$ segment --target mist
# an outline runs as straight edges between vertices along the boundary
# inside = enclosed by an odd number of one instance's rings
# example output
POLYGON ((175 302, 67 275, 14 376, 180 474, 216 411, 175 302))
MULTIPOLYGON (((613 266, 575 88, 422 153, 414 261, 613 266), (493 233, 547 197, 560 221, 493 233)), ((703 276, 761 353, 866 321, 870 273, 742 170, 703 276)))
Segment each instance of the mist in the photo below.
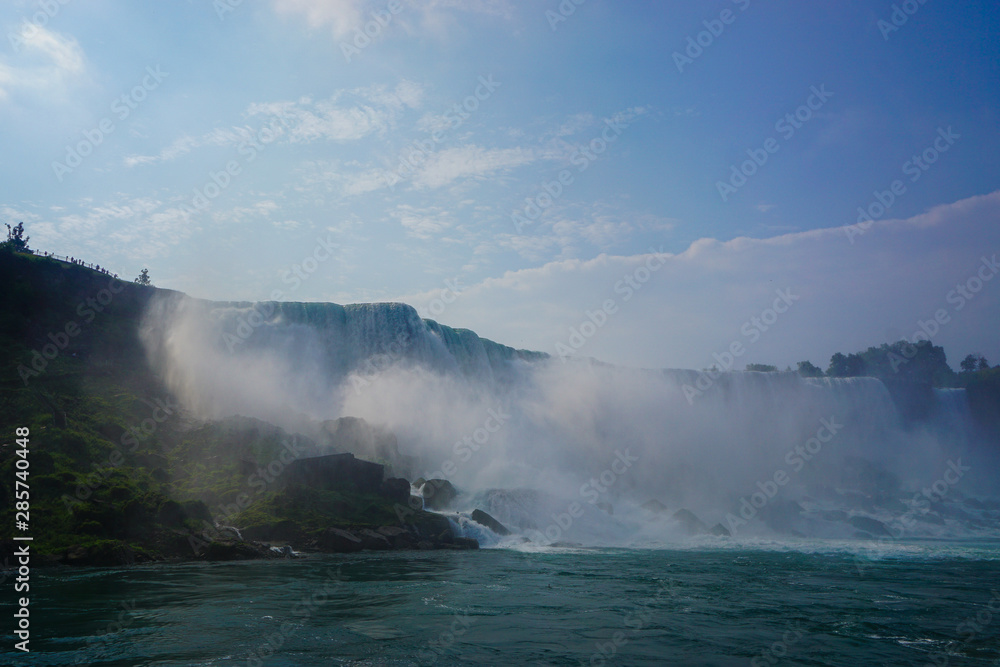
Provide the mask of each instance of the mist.
POLYGON ((850 537, 857 532, 849 520, 861 515, 916 536, 964 535, 977 528, 978 519, 942 512, 942 503, 996 495, 991 475, 997 460, 976 437, 961 390, 939 390, 936 411, 918 424, 903 423, 885 386, 875 378, 805 379, 793 373, 713 372, 621 368, 590 360, 568 360, 515 350, 420 317, 404 304, 213 303, 175 295, 156 298, 147 311, 141 333, 150 361, 179 401, 194 415, 206 421, 240 414, 271 422, 291 432, 315 435, 327 420, 355 416, 396 435, 399 453, 386 462, 396 476, 449 479, 461 492, 455 509, 484 509, 523 534, 598 544, 653 544, 679 539, 695 531, 672 515, 688 509, 707 527, 720 524, 736 535, 792 535, 850 537), (667 511, 641 507, 652 499, 667 511), (945 479, 930 496, 922 491, 945 479))

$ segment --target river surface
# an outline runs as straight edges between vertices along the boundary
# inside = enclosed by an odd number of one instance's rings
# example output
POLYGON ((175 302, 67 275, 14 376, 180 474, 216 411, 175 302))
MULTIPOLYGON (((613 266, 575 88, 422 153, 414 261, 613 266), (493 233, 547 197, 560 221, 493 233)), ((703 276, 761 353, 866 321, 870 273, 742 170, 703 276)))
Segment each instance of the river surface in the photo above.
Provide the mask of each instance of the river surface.
POLYGON ((605 549, 439 551, 317 555, 295 560, 155 565, 116 569, 34 569, 31 582, 31 654, 16 653, 8 630, 0 658, 2 664, 59 665, 653 665, 1000 665, 1000 543, 894 543, 871 549, 859 542, 795 542, 696 546, 655 550, 605 549))

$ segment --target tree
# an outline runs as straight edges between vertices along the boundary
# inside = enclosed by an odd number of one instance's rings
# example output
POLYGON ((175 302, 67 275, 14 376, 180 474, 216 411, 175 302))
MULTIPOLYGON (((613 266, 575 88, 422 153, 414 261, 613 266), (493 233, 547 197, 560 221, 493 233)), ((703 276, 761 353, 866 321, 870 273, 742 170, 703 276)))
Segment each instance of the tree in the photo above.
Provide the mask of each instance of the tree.
POLYGON ((813 364, 809 361, 801 361, 797 363, 797 372, 803 377, 820 377, 824 376, 824 372, 818 367, 813 364))
POLYGON ((775 372, 778 370, 776 366, 772 365, 764 364, 751 363, 746 365, 746 371, 763 372, 775 372))
POLYGON ((149 277, 147 268, 143 268, 138 277, 133 281, 137 284, 147 286, 151 285, 151 281, 149 277))
POLYGON ((865 362, 859 354, 855 354, 845 355, 839 352, 832 355, 826 374, 831 377, 855 377, 865 375, 865 362))
POLYGON ((979 354, 969 354, 964 358, 960 364, 960 367, 963 372, 974 372, 978 370, 985 370, 989 369, 989 365, 985 357, 979 354))
POLYGON ((24 237, 24 227, 23 222, 19 222, 14 228, 10 224, 6 224, 8 231, 8 236, 6 241, 0 243, 0 247, 5 250, 13 252, 31 252, 28 246, 29 237, 24 237))

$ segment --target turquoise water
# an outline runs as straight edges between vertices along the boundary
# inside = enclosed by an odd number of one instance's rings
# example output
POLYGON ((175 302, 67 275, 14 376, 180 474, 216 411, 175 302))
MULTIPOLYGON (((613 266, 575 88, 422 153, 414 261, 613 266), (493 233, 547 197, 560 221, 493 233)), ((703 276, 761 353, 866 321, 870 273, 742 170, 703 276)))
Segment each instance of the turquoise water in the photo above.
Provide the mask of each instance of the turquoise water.
POLYGON ((315 556, 299 560, 142 566, 125 569, 37 569, 32 572, 32 654, 14 653, 9 633, 0 654, 3 663, 42 665, 704 665, 1000 665, 1000 544, 895 544, 873 551, 851 542, 658 550, 483 550, 476 552, 406 552, 315 556))

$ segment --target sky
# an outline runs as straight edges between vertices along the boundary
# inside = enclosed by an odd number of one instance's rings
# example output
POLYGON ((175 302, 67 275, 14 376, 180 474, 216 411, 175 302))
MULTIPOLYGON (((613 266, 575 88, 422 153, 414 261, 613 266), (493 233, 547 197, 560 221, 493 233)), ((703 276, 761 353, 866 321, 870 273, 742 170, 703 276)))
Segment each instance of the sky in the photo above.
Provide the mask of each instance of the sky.
POLYGON ((922 336, 944 347, 953 367, 970 352, 1000 364, 1000 279, 995 280, 1000 214, 1000 8, 988 1, 824 2, 565 0, 204 0, 146 3, 95 0, 12 0, 0 5, 0 222, 24 222, 34 249, 83 258, 131 278, 147 267, 155 285, 208 299, 411 303, 422 316, 513 346, 637 367, 743 367, 747 362, 788 366, 807 359, 825 368, 831 354, 922 336))

